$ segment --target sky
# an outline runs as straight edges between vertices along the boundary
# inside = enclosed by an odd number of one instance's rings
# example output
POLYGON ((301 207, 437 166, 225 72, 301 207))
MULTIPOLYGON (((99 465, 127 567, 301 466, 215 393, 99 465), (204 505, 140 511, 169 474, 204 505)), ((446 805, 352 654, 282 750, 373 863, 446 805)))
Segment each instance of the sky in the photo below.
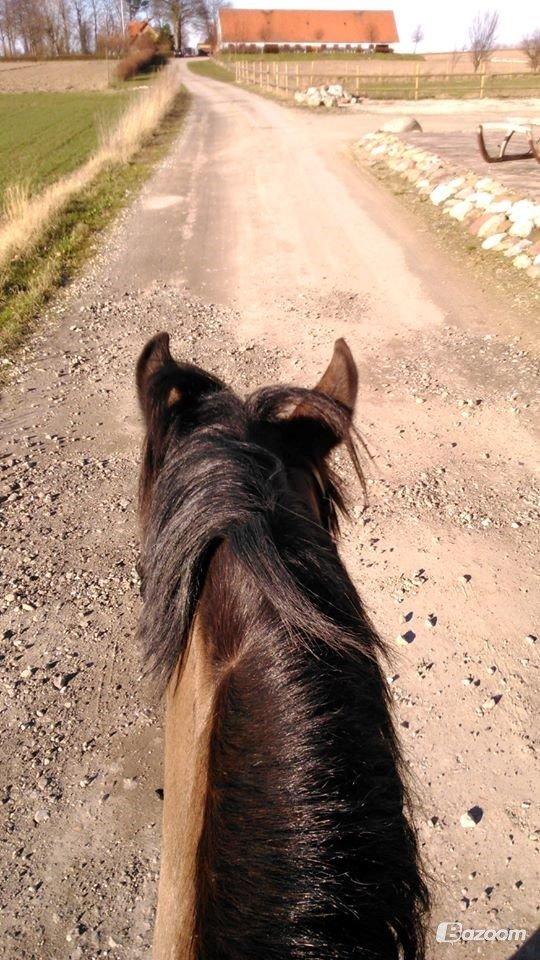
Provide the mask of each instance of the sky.
MULTIPOLYGON (((498 43, 517 46, 524 35, 540 28, 540 0, 464 0, 454 0, 450 3, 439 0, 398 0, 394 3, 390 0, 368 0, 365 9, 393 9, 401 42, 395 46, 396 51, 406 52, 413 49, 411 36, 418 23, 424 30, 424 40, 418 47, 419 52, 451 51, 462 48, 468 44, 468 27, 476 13, 496 9, 500 16, 498 43)), ((244 8, 301 9, 362 9, 358 3, 351 3, 345 0, 335 3, 323 0, 265 0, 233 0, 232 6, 244 8)))

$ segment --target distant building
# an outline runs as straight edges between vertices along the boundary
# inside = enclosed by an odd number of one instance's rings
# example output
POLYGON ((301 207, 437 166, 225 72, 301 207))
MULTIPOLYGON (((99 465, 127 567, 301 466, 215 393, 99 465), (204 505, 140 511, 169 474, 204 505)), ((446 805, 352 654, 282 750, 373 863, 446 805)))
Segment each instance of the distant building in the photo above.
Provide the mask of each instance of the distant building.
POLYGON ((393 11, 280 10, 267 10, 224 8, 219 11, 218 28, 218 47, 232 52, 240 50, 266 51, 302 49, 325 50, 359 49, 364 45, 387 50, 389 44, 399 42, 393 11))
POLYGON ((157 41, 158 35, 157 33, 151 25, 149 20, 132 20, 127 25, 127 33, 130 44, 132 44, 139 40, 140 37, 146 34, 152 37, 153 41, 157 41))

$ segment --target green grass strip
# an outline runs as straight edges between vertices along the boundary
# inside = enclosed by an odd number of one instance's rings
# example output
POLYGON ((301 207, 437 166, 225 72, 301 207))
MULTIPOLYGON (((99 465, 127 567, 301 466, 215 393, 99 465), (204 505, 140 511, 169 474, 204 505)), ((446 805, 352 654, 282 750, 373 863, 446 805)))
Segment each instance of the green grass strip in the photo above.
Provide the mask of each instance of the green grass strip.
POLYGON ((203 61, 193 61, 188 63, 188 67, 190 71, 197 75, 206 77, 223 82, 229 83, 234 82, 235 78, 234 72, 217 63, 212 59, 208 59, 203 61))

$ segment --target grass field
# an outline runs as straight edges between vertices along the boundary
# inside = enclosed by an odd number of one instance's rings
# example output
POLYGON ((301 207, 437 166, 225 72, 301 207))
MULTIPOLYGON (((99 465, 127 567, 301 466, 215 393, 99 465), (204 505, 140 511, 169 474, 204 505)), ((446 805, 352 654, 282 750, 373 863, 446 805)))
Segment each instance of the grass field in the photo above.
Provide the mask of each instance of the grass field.
MULTIPOLYGON (((481 95, 488 98, 521 97, 533 97, 540 96, 540 75, 531 74, 524 75, 486 76, 483 86, 479 75, 471 75, 450 77, 432 76, 420 76, 418 82, 417 99, 433 98, 448 99, 476 98, 481 95)), ((357 78, 344 76, 340 81, 352 92, 373 99, 416 99, 415 77, 364 77, 357 78)), ((320 82, 329 82, 324 77, 320 82)))
POLYGON ((198 75, 207 77, 224 82, 234 82, 235 78, 234 71, 226 68, 212 59, 207 59, 203 61, 194 61, 188 62, 188 67, 191 72, 198 75))
POLYGON ((8 184, 16 182, 28 183, 33 192, 78 167, 97 146, 103 126, 113 123, 128 102, 129 94, 124 90, 107 92, 0 94, 0 206, 3 192, 8 184))
POLYGON ((375 100, 463 99, 472 98, 501 98, 540 97, 540 75, 532 72, 521 74, 455 74, 443 75, 429 72, 425 68, 413 73, 403 73, 376 71, 350 70, 350 63, 325 64, 315 61, 304 64, 270 63, 265 59, 232 65, 240 83, 258 90, 292 97, 294 91, 330 84, 340 84, 350 93, 360 97, 375 100))
MULTIPOLYGON (((188 97, 182 89, 177 71, 164 71, 159 79, 139 95, 120 94, 117 110, 124 101, 126 107, 97 148, 71 172, 57 177, 32 197, 6 198, 6 214, 0 220, 0 357, 21 342, 37 314, 58 287, 64 284, 93 249, 96 234, 106 226, 148 175, 155 161, 162 156, 179 128, 187 107, 188 97)), ((46 157, 46 135, 38 158, 46 157)), ((112 109, 108 118, 113 119, 112 109)))

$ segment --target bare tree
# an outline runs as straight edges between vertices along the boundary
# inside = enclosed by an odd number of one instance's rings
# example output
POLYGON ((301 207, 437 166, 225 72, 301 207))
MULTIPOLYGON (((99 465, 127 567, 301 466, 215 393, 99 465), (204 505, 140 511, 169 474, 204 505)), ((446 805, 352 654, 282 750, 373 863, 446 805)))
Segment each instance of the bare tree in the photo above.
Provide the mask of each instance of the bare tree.
POLYGON ((152 7, 153 14, 161 20, 169 24, 174 37, 175 48, 180 50, 186 45, 187 33, 188 29, 203 29, 205 24, 205 12, 203 0, 153 0, 152 7))
POLYGON ((536 73, 540 67, 540 29, 536 29, 530 34, 523 38, 520 45, 522 50, 524 51, 529 61, 531 69, 536 73))
POLYGON ((230 0, 203 0, 202 4, 204 12, 203 18, 204 22, 204 27, 207 35, 206 38, 211 45, 213 50, 217 47, 219 34, 218 29, 218 22, 220 9, 231 7, 230 0))
POLYGON ((483 13, 477 13, 469 29, 470 54, 475 72, 479 69, 480 66, 488 60, 495 46, 499 21, 499 13, 496 11, 487 11, 483 13))
POLYGON ((416 54, 418 44, 422 42, 424 38, 424 33, 423 28, 419 23, 413 31, 411 38, 414 45, 414 53, 416 54))

